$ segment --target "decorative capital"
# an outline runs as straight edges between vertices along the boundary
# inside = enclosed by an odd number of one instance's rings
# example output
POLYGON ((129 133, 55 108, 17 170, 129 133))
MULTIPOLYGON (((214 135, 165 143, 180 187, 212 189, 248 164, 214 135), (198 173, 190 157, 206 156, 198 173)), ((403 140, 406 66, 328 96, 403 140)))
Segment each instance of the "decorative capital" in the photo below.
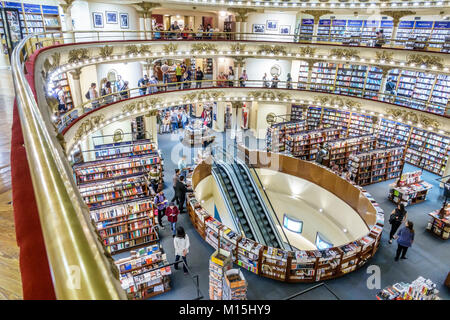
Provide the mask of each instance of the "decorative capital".
POLYGON ((312 48, 308 46, 304 46, 306 47, 301 47, 299 52, 300 54, 305 56, 309 55, 310 56, 314 56, 316 51, 316 48, 312 48))
POLYGON ((115 47, 106 45, 107 46, 103 46, 105 47, 100 48, 99 55, 104 59, 108 57, 112 56, 114 49, 114 48, 115 47))
POLYGON ((126 48, 125 54, 128 55, 132 54, 135 55, 142 54, 151 53, 150 46, 148 45, 139 45, 141 46, 133 45, 127 45, 126 48))
POLYGON ((321 95, 323 96, 316 96, 313 98, 315 103, 316 103, 320 105, 333 107, 338 108, 346 107, 360 111, 362 106, 361 102, 354 101, 350 99, 337 96, 338 97, 330 96, 325 96, 321 95))
POLYGON ((231 48, 232 51, 236 51, 241 52, 245 50, 246 46, 246 45, 238 43, 234 44, 232 44, 230 48, 231 48))
POLYGON ((64 14, 69 14, 69 9, 70 9, 72 5, 75 0, 64 0, 66 1, 62 2, 59 4, 62 9, 64 14))
POLYGON ((82 49, 74 49, 69 51, 69 57, 68 62, 71 63, 76 63, 80 61, 85 59, 89 59, 88 49, 84 48, 80 48, 82 49))
POLYGON ((286 55, 287 53, 286 47, 285 46, 277 45, 261 45, 257 48, 259 48, 257 52, 259 54, 265 53, 266 54, 270 54, 277 55, 281 54, 286 55))
POLYGON ((244 67, 245 65, 245 61, 246 57, 235 56, 237 57, 233 57, 234 65, 240 67, 244 67))
POLYGON ((403 110, 400 108, 386 108, 386 114, 391 116, 394 120, 398 120, 400 122, 410 122, 414 125, 419 124, 427 128, 431 127, 435 129, 439 129, 441 125, 438 121, 427 116, 422 115, 418 112, 409 110, 403 110))
POLYGON ((71 75, 74 80, 80 80, 81 70, 81 68, 77 68, 70 72, 71 75))
POLYGON ((412 63, 413 63, 419 66, 424 65, 427 67, 435 67, 443 69, 442 68, 444 67, 443 63, 443 59, 440 57, 427 55, 419 54, 412 54, 407 57, 407 63, 411 64, 412 63))
POLYGON ((195 43, 191 45, 192 52, 193 51, 197 51, 201 52, 206 51, 204 52, 213 51, 217 51, 217 47, 215 44, 211 43, 195 43))
POLYGON ((83 121, 78 129, 75 134, 74 139, 75 140, 80 140, 84 135, 89 133, 92 129, 96 127, 103 121, 105 117, 103 113, 99 115, 93 116, 88 119, 83 121))
POLYGON ((393 52, 389 52, 384 50, 380 52, 376 52, 376 58, 381 61, 383 60, 387 62, 390 62, 392 60, 393 56, 393 52))
POLYGON ((328 14, 332 14, 334 12, 327 10, 303 10, 305 11, 301 11, 301 13, 311 15, 314 17, 314 23, 317 24, 319 23, 319 18, 324 15, 328 14))
POLYGON ((228 8, 227 11, 235 13, 236 21, 239 22, 246 22, 248 17, 248 14, 252 12, 256 12, 256 10, 255 9, 243 8, 228 8))
POLYGON ((161 5, 160 3, 144 2, 143 0, 143 2, 135 4, 135 5, 139 6, 143 13, 148 16, 150 14, 151 14, 152 9, 157 7, 161 7, 161 5))
POLYGON ((339 58, 343 58, 343 57, 348 59, 351 58, 359 58, 359 51, 355 49, 332 49, 330 52, 330 56, 335 56, 339 58))
POLYGON ((405 10, 406 11, 384 11, 380 12, 381 15, 385 15, 389 16, 393 18, 393 21, 394 27, 397 27, 399 23, 401 18, 405 16, 414 15, 417 13, 413 11, 409 11, 405 10))

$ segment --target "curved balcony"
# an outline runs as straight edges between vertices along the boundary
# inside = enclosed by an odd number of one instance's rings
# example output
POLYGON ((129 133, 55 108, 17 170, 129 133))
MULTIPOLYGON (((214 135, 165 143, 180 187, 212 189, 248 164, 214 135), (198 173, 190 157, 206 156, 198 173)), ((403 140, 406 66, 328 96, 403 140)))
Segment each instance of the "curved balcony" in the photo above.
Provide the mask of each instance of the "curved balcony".
MULTIPOLYGON (((62 49, 49 47, 31 56, 36 50, 36 46, 53 45, 60 41, 65 41, 73 36, 74 41, 81 42, 76 33, 66 33, 59 38, 46 35, 30 36, 21 41, 14 51, 11 62, 16 90, 16 98, 29 166, 37 204, 42 231, 57 299, 125 299, 125 293, 121 288, 108 255, 104 251, 100 244, 89 220, 88 211, 72 178, 72 171, 66 157, 66 151, 71 149, 78 138, 81 139, 103 121, 93 121, 98 112, 108 110, 108 114, 112 114, 113 107, 124 116, 165 106, 157 101, 151 101, 152 97, 142 97, 148 100, 148 105, 123 106, 127 100, 86 112, 86 108, 81 108, 84 113, 78 116, 78 120, 85 119, 90 124, 81 126, 84 121, 76 121, 64 132, 67 145, 63 148, 53 126, 43 90, 39 90, 50 72, 58 69, 59 65, 44 58, 62 49), (73 278, 74 270, 78 270, 76 286, 68 285, 73 278)), ((271 101, 289 102, 287 93, 292 95, 291 100, 300 101, 310 95, 310 91, 278 88, 270 90, 256 86, 243 88, 214 88, 208 91, 213 92, 221 90, 229 93, 230 101, 250 99, 249 91, 277 92, 274 96, 269 94, 271 101), (303 96, 293 97, 298 94, 303 96)), ((172 99, 173 103, 186 102, 193 98, 183 97, 186 92, 179 90, 175 92, 157 93, 162 97, 172 99)), ((365 109, 370 112, 380 112, 377 106, 380 102, 363 99, 365 109)), ((111 42, 107 40, 107 33, 103 34, 92 32, 90 36, 98 36, 96 40, 106 44, 111 42)), ((62 48, 68 52, 81 46, 68 43, 62 48)), ((430 115, 434 118, 448 126, 447 118, 435 115, 430 115)), ((98 50, 98 43, 81 45, 98 50)), ((71 64, 78 66, 86 59, 82 57, 71 64)), ((317 92, 317 95, 330 95, 329 93, 317 92)), ((252 99, 259 99, 260 95, 254 94, 252 99)), ((361 99, 353 96, 347 99, 361 99)), ((197 95, 197 99, 205 98, 197 95)), ((330 106, 334 103, 329 99, 330 106)), ((263 93, 260 99, 265 99, 263 93)))

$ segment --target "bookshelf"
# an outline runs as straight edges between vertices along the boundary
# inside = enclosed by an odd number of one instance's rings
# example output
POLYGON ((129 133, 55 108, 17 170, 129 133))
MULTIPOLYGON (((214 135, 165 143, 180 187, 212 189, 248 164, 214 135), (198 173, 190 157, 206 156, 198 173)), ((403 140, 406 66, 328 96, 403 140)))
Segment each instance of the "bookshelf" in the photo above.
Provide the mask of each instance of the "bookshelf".
POLYGON ((341 94, 349 95, 360 96, 362 91, 364 87, 366 76, 367 66, 346 64, 338 64, 336 80, 335 85, 336 87, 334 93, 341 94))
POLYGON ((348 166, 351 173, 351 179, 358 185, 363 186, 399 177, 403 167, 403 158, 404 148, 400 147, 392 147, 390 148, 377 149, 366 152, 357 153, 349 156, 348 166))
POLYGON ((443 48, 446 41, 446 38, 450 36, 450 22, 448 21, 435 21, 434 23, 433 30, 429 38, 430 42, 436 42, 438 43, 431 44, 430 43, 429 48, 443 48))
POLYGON ((320 19, 319 22, 317 36, 318 34, 317 41, 321 42, 325 42, 330 41, 330 34, 331 20, 329 19, 320 19))
POLYGON ((371 116, 357 113, 352 113, 351 115, 349 127, 348 132, 348 137, 359 136, 373 133, 376 125, 373 121, 373 120, 371 116))
POLYGON ((348 124, 350 119, 350 112, 346 111, 342 111, 334 109, 328 108, 323 108, 322 119, 322 127, 327 128, 333 127, 341 130, 341 136, 343 137, 347 135, 348 128, 348 124))
POLYGON ((429 102, 432 104, 427 109, 427 111, 436 113, 441 114, 445 114, 445 106, 448 104, 450 96, 450 76, 442 75, 438 74, 436 78, 429 102), (434 105, 439 104, 441 105, 434 105))
MULTIPOLYGON (((363 26, 361 34, 361 37, 365 38, 369 38, 370 39, 365 39, 361 41, 364 45, 365 44, 372 42, 373 44, 376 37, 376 31, 378 31, 380 26, 380 21, 378 20, 364 20, 363 26)), ((383 32, 384 34, 384 29, 383 32)))
POLYGON ((325 129, 306 131, 286 136, 286 151, 293 156, 299 158, 303 160, 314 160, 319 149, 321 143, 334 140, 339 139, 341 134, 341 130, 334 128, 325 129))
POLYGON ((378 137, 379 145, 390 146, 393 144, 399 145, 406 146, 408 142, 411 130, 411 126, 402 124, 402 123, 387 119, 382 118, 379 124, 378 129, 378 137))
POLYGON ((157 165, 158 169, 162 174, 162 167, 159 155, 149 155, 151 156, 139 157, 127 157, 115 159, 96 161, 80 164, 73 167, 77 182, 79 186, 87 183, 114 180, 118 178, 125 178, 137 175, 142 175, 149 171, 153 165, 157 165))
POLYGON ((302 40, 306 41, 310 41, 312 38, 314 26, 314 19, 303 19, 301 20, 300 29, 300 35, 299 40, 302 41, 302 40))
POLYGON ((304 121, 296 121, 286 122, 275 124, 268 128, 267 131, 266 142, 267 140, 267 150, 273 152, 284 152, 286 148, 286 137, 292 134, 298 133, 306 130, 307 128, 306 122, 304 121))
POLYGON ((381 88, 382 79, 383 77, 383 73, 381 69, 376 67, 368 67, 367 70, 367 74, 364 87, 364 98, 368 98, 376 100, 378 100, 378 94, 381 88))
POLYGON ((313 65, 311 80, 312 84, 310 85, 312 90, 329 92, 334 90, 335 81, 337 72, 337 65, 333 63, 324 63, 320 62, 313 65))
MULTIPOLYGON (((274 280, 286 282, 314 282, 338 277, 360 268, 373 256, 380 246, 380 241, 384 223, 384 212, 372 196, 360 186, 352 185, 361 192, 361 197, 366 197, 373 206, 376 212, 376 221, 374 225, 369 226, 369 232, 364 236, 344 245, 324 250, 297 250, 289 251, 265 246, 235 233, 229 228, 213 218, 201 205, 192 193, 188 194, 189 208, 189 217, 196 230, 199 231, 197 220, 199 216, 195 213, 200 212, 205 222, 206 229, 212 229, 209 235, 200 233, 201 237, 217 251, 226 252, 218 262, 230 259, 239 266, 251 272, 274 280)), ((224 287, 220 288, 220 283, 218 279, 222 277, 224 273, 219 272, 222 266, 214 260, 212 284, 210 280, 210 294, 213 293, 213 298, 221 296, 224 287)), ((332 170, 322 167, 326 170, 332 170)))
POLYGON ((421 276, 415 280, 411 283, 403 283, 405 282, 396 283, 383 289, 377 293, 376 298, 379 300, 441 300, 438 296, 439 291, 436 284, 431 281, 430 279, 426 279, 421 276))
POLYGON ((239 269, 231 269, 226 271, 223 281, 223 300, 246 300, 247 287, 247 283, 243 274, 239 269))
POLYGON ((297 80, 298 81, 297 85, 297 89, 306 89, 306 84, 308 81, 308 73, 309 69, 308 64, 304 61, 300 61, 299 72, 297 80))
POLYGON ((414 25, 414 21, 400 21, 398 27, 396 37, 397 40, 402 40, 401 42, 397 41, 393 43, 398 46, 404 47, 409 44, 404 41, 408 40, 413 33, 414 25))
POLYGON ((372 135, 362 136, 349 138, 345 138, 329 142, 328 144, 329 148, 328 148, 330 155, 330 163, 333 162, 340 166, 347 166, 350 155, 360 152, 367 152, 376 148, 377 144, 376 136, 372 135))
POLYGON ((216 251, 211 255, 209 265, 209 294, 210 300, 222 300, 224 291, 224 279, 226 276, 226 272, 232 268, 232 260, 228 251, 220 249, 216 249, 216 251))
POLYGON ((158 234, 154 228, 157 224, 154 213, 153 203, 149 200, 144 200, 131 203, 104 208, 92 210, 90 214, 102 243, 110 254, 117 254, 131 249, 129 248, 141 247, 155 242, 159 240, 158 234))
POLYGON ((95 160, 105 160, 136 156, 151 155, 159 156, 159 152, 156 148, 154 144, 149 140, 142 140, 133 142, 130 141, 112 144, 101 145, 97 145, 94 150, 95 152, 95 160))
POLYGON ((158 243, 132 252, 130 257, 123 258, 114 262, 119 270, 119 276, 122 288, 126 291, 128 298, 132 300, 136 300, 147 299, 170 290, 170 279, 171 269, 168 263, 162 247, 158 243))
POLYGON ((307 108, 306 118, 306 122, 309 130, 310 129, 314 129, 318 128, 321 123, 322 117, 322 108, 320 107, 311 106, 307 108))
POLYGON ((450 233, 450 204, 447 204, 439 210, 434 211, 428 214, 431 218, 427 225, 427 230, 431 232, 441 238, 445 240, 449 239, 450 233))
POLYGON ((428 183, 422 180, 421 177, 422 172, 419 169, 418 171, 403 173, 399 179, 395 183, 391 184, 388 197, 389 200, 396 204, 402 203, 406 206, 416 204, 425 201, 428 191, 433 187, 428 183))
POLYGON ((56 94, 56 91, 59 85, 61 85, 64 92, 67 110, 68 111, 70 111, 74 106, 72 95, 67 75, 67 73, 63 72, 65 73, 60 73, 55 76, 57 77, 53 79, 53 84, 52 82, 53 88, 53 90, 56 94))
POLYGON ((343 42, 345 33, 346 31, 346 25, 347 21, 346 20, 338 19, 333 19, 331 22, 330 33, 331 39, 329 39, 333 42, 343 42))
POLYGON ((303 112, 304 106, 300 105, 291 105, 291 111, 290 120, 293 121, 299 121, 303 119, 303 112))
MULTIPOLYGON (((433 29, 433 21, 416 21, 415 24, 413 32, 416 41, 423 41, 425 42, 429 40, 431 36, 431 33, 433 29)), ((427 45, 426 43, 415 43, 414 46, 415 49, 425 49, 427 45)))

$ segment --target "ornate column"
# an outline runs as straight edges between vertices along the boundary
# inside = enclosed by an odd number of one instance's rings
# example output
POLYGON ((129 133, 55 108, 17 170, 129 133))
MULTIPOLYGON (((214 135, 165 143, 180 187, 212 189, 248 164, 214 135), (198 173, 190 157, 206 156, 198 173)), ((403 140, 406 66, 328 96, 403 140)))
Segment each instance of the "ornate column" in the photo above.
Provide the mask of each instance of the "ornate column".
POLYGON ((145 40, 145 33, 146 29, 145 28, 145 13, 141 10, 137 10, 139 17, 139 31, 140 31, 139 35, 139 39, 141 40, 145 40))
POLYGON ((243 103, 239 101, 234 101, 236 102, 231 102, 232 106, 231 128, 230 137, 230 138, 234 140, 239 134, 238 132, 241 131, 240 128, 240 113, 242 110, 243 103))
MULTIPOLYGON (((256 12, 256 10, 254 9, 242 8, 228 8, 227 11, 236 13, 235 14, 236 22, 236 32, 246 33, 247 31, 247 24, 248 14, 252 12, 256 12)), ((246 40, 248 36, 244 35, 240 36, 242 35, 237 34, 236 36, 236 40, 246 40)))
POLYGON ((225 128, 224 129, 225 107, 226 102, 217 102, 217 109, 216 118, 217 119, 213 120, 213 127, 215 131, 219 132, 223 132, 225 128))
POLYGON ((239 87, 239 78, 245 65, 245 57, 233 57, 234 64, 235 70, 235 76, 236 86, 239 87))
POLYGON ((393 18, 393 29, 391 37, 391 39, 395 39, 396 37, 397 32, 399 23, 401 18, 405 16, 414 15, 416 14, 416 12, 410 11, 383 11, 379 14, 389 16, 393 18))
POLYGON ((317 42, 317 39, 318 29, 320 17, 324 15, 333 13, 332 11, 326 10, 304 10, 306 11, 301 11, 301 13, 311 15, 314 17, 314 21, 313 36, 312 42, 317 42))
POLYGON ((145 39, 149 39, 148 40, 152 39, 152 32, 151 34, 152 28, 152 20, 151 22, 152 9, 156 7, 161 7, 161 4, 157 3, 147 2, 143 2, 136 4, 140 8, 142 13, 143 13, 144 24, 144 28, 146 32, 145 35, 145 39))
POLYGON ((81 70, 81 68, 77 68, 70 72, 73 82, 73 86, 71 87, 73 103, 75 107, 83 103, 83 97, 80 80, 81 70))
POLYGON ((151 136, 156 148, 158 147, 158 135, 157 137, 158 132, 156 116, 157 112, 156 110, 150 110, 149 113, 144 116, 145 129, 151 136))
MULTIPOLYGON (((65 20, 66 28, 66 32, 71 32, 73 31, 73 27, 71 13, 71 9, 72 5, 75 0, 65 0, 64 2, 60 2, 60 4, 59 4, 63 11, 65 20)), ((74 42, 74 34, 72 33, 70 35, 66 36, 64 36, 64 41, 65 43, 69 43, 74 42)))

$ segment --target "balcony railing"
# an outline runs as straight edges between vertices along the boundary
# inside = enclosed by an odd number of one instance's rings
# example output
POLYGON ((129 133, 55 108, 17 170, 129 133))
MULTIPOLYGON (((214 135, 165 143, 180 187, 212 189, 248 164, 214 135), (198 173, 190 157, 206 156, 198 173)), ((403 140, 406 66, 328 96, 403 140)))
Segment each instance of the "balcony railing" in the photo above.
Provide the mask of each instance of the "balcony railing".
POLYGON ((278 81, 275 85, 272 80, 245 80, 242 85, 240 80, 235 80, 231 81, 220 79, 204 80, 164 83, 153 84, 149 85, 144 88, 134 88, 116 92, 87 101, 63 113, 54 115, 53 119, 60 133, 79 117, 100 107, 126 99, 152 95, 157 93, 174 92, 181 90, 189 90, 197 88, 202 88, 217 89, 230 88, 230 82, 233 83, 233 87, 277 90, 278 89, 284 89, 324 93, 332 93, 390 103, 409 108, 448 117, 450 117, 450 107, 445 104, 430 102, 425 102, 409 96, 400 96, 388 93, 384 93, 347 86, 339 86, 315 83, 278 81), (421 106, 416 108, 413 105, 421 106))

